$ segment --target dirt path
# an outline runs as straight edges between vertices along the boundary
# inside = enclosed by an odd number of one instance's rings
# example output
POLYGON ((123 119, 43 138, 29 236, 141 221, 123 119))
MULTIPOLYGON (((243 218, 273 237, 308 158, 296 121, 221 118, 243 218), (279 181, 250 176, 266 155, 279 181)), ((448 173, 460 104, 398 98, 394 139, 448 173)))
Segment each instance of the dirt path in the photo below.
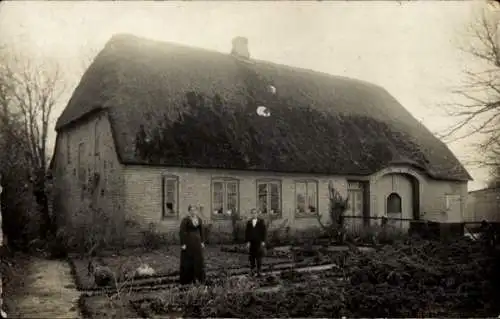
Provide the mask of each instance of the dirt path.
POLYGON ((71 275, 69 266, 66 261, 41 259, 41 258, 30 257, 17 264, 13 271, 13 275, 21 278, 14 278, 9 284, 9 289, 4 291, 6 304, 9 318, 83 318, 79 313, 77 304, 79 293, 76 289, 71 275))

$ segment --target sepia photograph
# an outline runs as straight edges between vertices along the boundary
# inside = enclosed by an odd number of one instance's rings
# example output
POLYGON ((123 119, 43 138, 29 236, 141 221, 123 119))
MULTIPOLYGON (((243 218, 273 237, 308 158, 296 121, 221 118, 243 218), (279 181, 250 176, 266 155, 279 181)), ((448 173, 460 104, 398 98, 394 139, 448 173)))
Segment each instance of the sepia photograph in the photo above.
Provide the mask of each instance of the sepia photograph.
POLYGON ((1 1, 0 13, 0 318, 500 318, 500 17, 500 2, 491 0, 439 1, 1 1))

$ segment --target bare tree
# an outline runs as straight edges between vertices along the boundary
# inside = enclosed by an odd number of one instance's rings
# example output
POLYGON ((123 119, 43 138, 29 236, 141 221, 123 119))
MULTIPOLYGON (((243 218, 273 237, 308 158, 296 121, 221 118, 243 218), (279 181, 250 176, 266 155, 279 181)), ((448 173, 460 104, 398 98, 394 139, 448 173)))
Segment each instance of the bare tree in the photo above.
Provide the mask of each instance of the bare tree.
POLYGON ((52 121, 53 111, 64 90, 60 71, 57 65, 44 61, 43 65, 34 64, 32 60, 23 56, 5 52, 4 53, 0 67, 0 121, 2 125, 2 135, 9 136, 9 143, 15 142, 18 147, 18 151, 14 158, 1 169, 7 169, 12 160, 18 161, 22 160, 27 162, 29 181, 33 186, 34 196, 41 212, 42 222, 42 236, 46 236, 50 220, 47 197, 45 191, 47 185, 46 180, 49 158, 47 151, 48 136, 52 121))
MULTIPOLYGON (((488 182, 488 187, 491 188, 500 188, 500 165, 498 165, 491 168, 491 177, 488 182)), ((499 192, 500 194, 500 189, 499 192)))
POLYGON ((50 123, 52 118, 54 108, 63 91, 60 72, 56 65, 52 66, 43 67, 32 65, 28 59, 12 59, 13 63, 3 64, 0 75, 4 80, 6 93, 10 100, 6 107, 10 109, 10 116, 14 115, 21 119, 23 127, 22 133, 26 144, 27 154, 33 167, 45 171, 48 163, 47 144, 50 123))
POLYGON ((460 102, 455 102, 445 106, 445 111, 451 116, 457 121, 445 131, 442 137, 448 139, 458 140, 468 136, 475 135, 479 137, 481 141, 477 145, 479 153, 483 155, 481 159, 475 160, 474 163, 481 166, 496 167, 500 165, 500 31, 499 27, 500 19, 500 5, 493 1, 485 5, 484 9, 470 26, 467 31, 467 42, 460 49, 474 58, 478 66, 465 71, 465 84, 452 91, 460 97, 460 102))

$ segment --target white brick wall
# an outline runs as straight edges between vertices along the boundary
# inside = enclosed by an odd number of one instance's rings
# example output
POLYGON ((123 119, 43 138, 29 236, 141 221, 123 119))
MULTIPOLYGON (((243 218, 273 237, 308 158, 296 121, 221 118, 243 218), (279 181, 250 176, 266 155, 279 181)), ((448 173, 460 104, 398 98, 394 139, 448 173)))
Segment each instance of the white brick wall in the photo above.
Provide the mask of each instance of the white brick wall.
MULTIPOLYGON (((125 206, 125 213, 128 218, 136 218, 138 222, 145 224, 152 222, 157 223, 159 228, 165 231, 177 229, 180 219, 186 215, 188 205, 201 205, 205 216, 210 218, 211 206, 211 184, 212 178, 228 177, 239 179, 240 201, 240 213, 245 214, 257 206, 257 191, 256 182, 260 179, 277 179, 282 181, 282 204, 283 214, 282 219, 287 219, 297 228, 301 228, 318 225, 315 217, 307 218, 296 218, 293 213, 295 205, 295 180, 307 178, 313 178, 318 181, 319 211, 326 212, 328 208, 328 182, 332 179, 321 176, 311 176, 284 174, 275 174, 239 171, 190 169, 186 168, 169 168, 138 166, 127 166, 124 171, 126 189, 125 194, 126 201, 125 206), (162 197, 161 180, 162 175, 174 175, 179 177, 179 204, 180 217, 176 219, 162 219, 162 197)), ((346 179, 335 177, 334 182, 339 191, 345 196, 346 192, 346 179)), ((277 220, 275 224, 280 224, 277 220)))
MULTIPOLYGON (((239 179, 240 183, 240 211, 244 214, 257 205, 256 182, 260 179, 270 178, 282 180, 282 196, 283 218, 287 218, 293 227, 299 229, 317 225, 316 218, 297 218, 294 213, 295 203, 295 181, 303 178, 318 180, 319 211, 326 215, 329 203, 328 184, 331 179, 337 190, 345 197, 347 193, 347 179, 361 179, 356 177, 320 176, 307 176, 296 174, 277 174, 273 175, 263 172, 189 169, 185 168, 168 168, 137 166, 129 166, 124 169, 126 190, 125 195, 126 201, 125 208, 127 216, 137 218, 142 223, 146 224, 152 222, 156 223, 162 231, 176 230, 178 219, 161 220, 162 206, 162 199, 161 178, 162 174, 179 176, 179 197, 181 218, 186 214, 188 205, 192 204, 204 206, 205 216, 209 217, 211 209, 211 179, 219 177, 229 177, 239 179)), ((467 196, 467 183, 460 182, 436 181, 417 173, 421 182, 420 211, 427 214, 421 218, 444 222, 459 222, 463 220, 462 215, 465 210, 465 204, 467 196), (452 211, 446 211, 446 194, 461 194, 461 201, 460 210, 452 211)), ((384 214, 385 206, 381 206, 383 211, 379 213, 378 201, 384 202, 386 198, 375 198, 381 193, 378 184, 372 179, 372 183, 370 207, 371 214, 380 216, 384 214)), ((405 170, 399 170, 402 175, 405 170)))

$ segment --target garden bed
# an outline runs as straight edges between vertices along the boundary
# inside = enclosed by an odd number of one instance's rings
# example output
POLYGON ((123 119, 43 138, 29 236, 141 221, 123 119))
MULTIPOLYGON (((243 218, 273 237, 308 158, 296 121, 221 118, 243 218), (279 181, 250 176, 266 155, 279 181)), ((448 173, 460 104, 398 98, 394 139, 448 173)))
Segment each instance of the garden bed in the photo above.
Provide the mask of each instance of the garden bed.
MULTIPOLYGON (((110 268, 117 275, 118 282, 127 281, 134 282, 135 285, 140 285, 143 280, 150 280, 153 278, 159 279, 157 284, 162 284, 171 281, 178 276, 180 260, 180 249, 171 249, 167 250, 159 250, 151 252, 146 252, 139 250, 134 250, 126 251, 119 255, 108 255, 99 258, 102 265, 110 268), (132 272, 142 264, 148 264, 155 270, 155 274, 146 278, 136 277, 132 280, 128 279, 120 275, 134 273, 132 272)), ((219 248, 207 247, 205 250, 205 260, 207 272, 211 272, 224 270, 231 271, 239 271, 243 268, 248 267, 248 256, 221 252, 219 248)), ((88 273, 88 268, 89 258, 71 258, 70 261, 78 290, 95 290, 100 288, 95 285, 92 278, 88 273)), ((264 266, 268 269, 281 264, 290 264, 290 260, 286 258, 274 258, 270 257, 265 259, 264 266)))
MULTIPOLYGON (((339 253, 338 268, 311 273, 283 272, 279 275, 266 276, 260 280, 249 279, 245 276, 231 279, 225 282, 212 282, 210 287, 193 287, 184 291, 180 288, 143 293, 131 293, 121 298, 123 311, 135 313, 135 317, 171 316, 182 317, 233 317, 238 318, 291 317, 496 317, 500 313, 499 298, 500 281, 498 272, 500 253, 479 243, 463 240, 445 243, 421 240, 407 243, 400 242, 368 253, 352 250, 339 253)), ((81 297, 85 305, 104 303, 106 296, 81 297)), ((106 318, 103 314, 94 318, 106 318)), ((97 313, 103 309, 89 311, 97 313)))
POLYGON ((171 285, 160 290, 140 292, 126 289, 105 295, 81 295, 80 304, 86 317, 97 318, 119 317, 125 313, 130 317, 169 316, 180 316, 178 311, 182 309, 181 305, 189 300, 205 300, 210 296, 220 294, 223 290, 232 291, 237 294, 240 289, 248 291, 249 289, 256 293, 266 293, 278 291, 295 286, 299 287, 305 282, 321 280, 326 278, 339 279, 339 274, 333 265, 311 267, 295 270, 268 273, 259 278, 253 278, 246 275, 217 280, 213 280, 205 286, 185 286, 171 285), (106 314, 107 307, 111 310, 106 314))
MULTIPOLYGON (((163 290, 178 286, 179 276, 165 276, 163 277, 156 277, 138 280, 128 281, 120 283, 116 286, 95 287, 85 290, 85 294, 89 296, 106 294, 116 292, 118 289, 130 292, 140 292, 154 290, 163 290)), ((292 263, 273 265, 274 264, 264 265, 262 270, 264 275, 268 274, 279 275, 280 273, 292 271, 300 273, 306 271, 315 271, 325 269, 334 268, 335 264, 330 263, 327 259, 322 262, 317 264, 312 264, 308 261, 297 263, 292 263)), ((243 268, 226 270, 210 271, 207 274, 206 285, 213 285, 220 281, 221 278, 236 277, 243 277, 248 275, 251 269, 243 267, 243 268)))
MULTIPOLYGON (((345 245, 341 246, 316 245, 298 246, 288 245, 286 246, 277 246, 266 250, 265 256, 273 258, 286 258, 296 262, 303 261, 308 258, 322 258, 322 256, 326 255, 330 257, 335 256, 336 254, 349 251, 351 248, 345 245)), ((240 254, 248 254, 248 248, 244 245, 228 245, 221 247, 221 252, 240 254)), ((375 247, 361 246, 356 246, 356 249, 362 252, 367 252, 374 251, 375 247)))

